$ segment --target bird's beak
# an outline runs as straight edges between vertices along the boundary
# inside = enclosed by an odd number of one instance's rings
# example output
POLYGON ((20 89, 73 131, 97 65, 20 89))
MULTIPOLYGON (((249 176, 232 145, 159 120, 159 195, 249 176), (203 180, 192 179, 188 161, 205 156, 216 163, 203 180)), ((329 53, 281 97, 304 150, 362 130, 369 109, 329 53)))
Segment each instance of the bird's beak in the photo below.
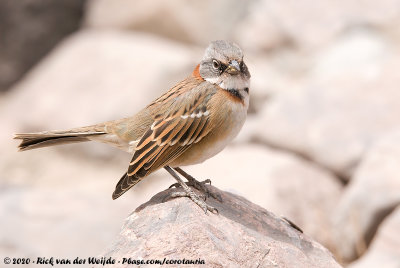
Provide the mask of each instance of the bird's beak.
POLYGON ((236 60, 232 60, 228 66, 227 68, 227 72, 230 74, 234 75, 238 74, 241 70, 240 71, 240 66, 238 62, 236 60))

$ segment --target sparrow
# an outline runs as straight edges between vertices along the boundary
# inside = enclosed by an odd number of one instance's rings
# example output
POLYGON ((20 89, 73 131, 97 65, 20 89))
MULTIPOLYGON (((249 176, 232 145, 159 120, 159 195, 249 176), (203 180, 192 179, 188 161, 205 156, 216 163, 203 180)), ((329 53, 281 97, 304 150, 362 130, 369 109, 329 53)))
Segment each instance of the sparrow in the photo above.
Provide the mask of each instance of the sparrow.
POLYGON ((171 197, 187 196, 205 211, 218 212, 215 208, 210 206, 188 186, 193 186, 200 190, 202 184, 210 181, 199 182, 195 178, 183 171, 180 167, 200 163, 222 151, 227 144, 238 134, 245 121, 249 104, 249 88, 251 76, 247 67, 243 60, 243 53, 239 46, 229 41, 219 40, 209 44, 200 63, 195 68, 191 75, 177 84, 136 114, 130 117, 63 131, 50 131, 15 134, 14 138, 22 140, 18 147, 20 151, 62 144, 89 141, 97 141, 115 146, 133 155, 127 170, 118 182, 112 195, 113 200, 118 198, 148 175, 161 168, 166 169, 178 182, 185 192, 172 192, 171 197), (177 173, 186 178, 188 182, 184 181, 177 173))

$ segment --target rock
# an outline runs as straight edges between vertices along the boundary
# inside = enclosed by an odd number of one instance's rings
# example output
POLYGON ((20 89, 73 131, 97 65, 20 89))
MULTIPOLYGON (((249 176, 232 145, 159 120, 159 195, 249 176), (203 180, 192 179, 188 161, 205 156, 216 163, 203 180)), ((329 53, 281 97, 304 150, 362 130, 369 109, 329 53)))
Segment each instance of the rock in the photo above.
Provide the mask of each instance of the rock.
POLYGON ((189 2, 181 0, 176 0, 159 3, 141 0, 135 2, 124 0, 113 1, 102 0, 98 1, 90 1, 87 8, 86 25, 90 27, 113 28, 150 32, 178 40, 204 45, 212 39, 234 39, 247 48, 262 51, 268 51, 285 48, 298 48, 310 51, 328 44, 346 31, 364 26, 392 31, 392 25, 400 20, 398 12, 399 0, 384 0, 379 6, 375 5, 373 0, 349 1, 339 4, 333 0, 315 3, 315 1, 308 0, 300 2, 292 1, 268 1, 264 0, 250 1, 233 1, 221 0, 215 1, 189 2))
MULTIPOLYGON (((386 133, 390 132, 400 124, 400 119, 397 115, 400 111, 400 95, 398 88, 400 77, 394 70, 399 69, 398 56, 394 50, 382 51, 387 47, 381 44, 381 40, 375 40, 365 47, 367 51, 359 52, 359 56, 351 57, 345 56, 353 50, 353 45, 343 45, 349 49, 346 53, 335 50, 341 57, 341 64, 336 66, 336 71, 327 67, 324 75, 317 71, 293 89, 279 92, 269 99, 260 116, 259 129, 253 134, 253 139, 279 148, 283 148, 301 154, 330 169, 346 180, 350 178, 364 153, 373 142, 386 133), (349 71, 350 67, 345 66, 353 66, 353 71, 349 71), (368 56, 370 51, 373 56, 368 56)), ((366 42, 364 36, 354 43, 366 42)), ((327 66, 321 63, 315 66, 327 66)))
POLYGON ((239 196, 221 191, 214 187, 210 187, 214 193, 221 195, 223 204, 211 198, 206 201, 219 210, 219 214, 206 214, 188 198, 178 198, 162 203, 173 189, 156 194, 150 201, 142 205, 131 215, 127 219, 116 241, 101 256, 121 261, 115 267, 125 267, 127 264, 122 264, 123 258, 140 259, 146 260, 155 259, 180 260, 184 259, 203 260, 207 267, 250 267, 254 266, 263 267, 340 267, 329 252, 319 244, 290 226, 286 222, 269 212, 239 196))
POLYGON ((397 207, 384 221, 379 227, 379 229, 371 245, 366 253, 359 259, 348 266, 350 268, 370 268, 381 267, 384 263, 384 267, 391 268, 395 268, 399 267, 400 259, 400 234, 398 230, 398 226, 400 226, 400 207, 397 207))
POLYGON ((1 146, 1 151, 7 156, 0 156, 0 214, 3 226, 0 232, 0 248, 1 256, 22 256, 35 258, 39 256, 72 257, 80 256, 84 257, 95 256, 112 241, 113 237, 118 234, 122 220, 138 206, 149 199, 154 193, 165 189, 175 181, 165 173, 159 172, 151 175, 123 196, 116 200, 112 200, 111 195, 121 175, 126 171, 130 158, 127 153, 121 162, 114 158, 110 161, 102 161, 97 158, 76 154, 70 154, 50 148, 20 153, 16 152, 15 146, 8 148, 1 146), (81 247, 77 245, 86 245, 81 247))
POLYGON ((92 256, 107 244, 118 228, 120 222, 133 208, 147 200, 156 192, 166 188, 174 181, 167 175, 155 174, 115 202, 110 198, 117 182, 128 166, 131 156, 107 145, 92 143, 83 143, 17 153, 18 142, 12 139, 14 133, 67 128, 91 124, 132 115, 171 86, 191 73, 203 53, 183 45, 145 34, 105 31, 83 30, 65 40, 10 91, 1 96, 0 115, 3 130, 0 134, 0 189, 2 196, 0 203, 0 214, 7 226, 0 242, 0 251, 16 256, 58 256, 83 255, 92 256), (75 245, 89 245, 84 250, 75 245), (53 241, 64 241, 57 244, 53 241))
POLYGON ((75 256, 95 256, 101 249, 105 247, 118 232, 121 221, 137 206, 144 202, 158 190, 166 189, 173 181, 169 178, 158 173, 148 178, 129 193, 117 200, 112 200, 111 195, 121 175, 126 170, 130 156, 123 161, 104 161, 75 154, 62 154, 52 148, 21 153, 16 152, 15 146, 9 148, 1 146, 2 153, 8 156, 0 156, 0 172, 1 176, 0 189, 0 215, 4 226, 0 232, 0 252, 10 256, 23 256, 27 257, 48 256, 66 257, 75 256), (83 248, 76 245, 86 245, 83 248))
MULTIPOLYGON (((307 51, 312 52, 327 45, 333 41, 344 32, 362 27, 367 27, 373 29, 379 29, 389 31, 397 31, 392 29, 395 24, 399 22, 400 18, 400 14, 398 11, 399 0, 384 0, 377 6, 374 0, 346 1, 340 2, 333 0, 315 2, 311 0, 299 1, 276 1, 261 0, 257 1, 253 1, 247 16, 243 18, 238 26, 237 39, 242 40, 246 45, 249 48, 261 51, 269 51, 274 49, 291 48, 299 48, 307 51)), ((398 32, 393 34, 398 36, 398 32)))
POLYGON ((345 78, 353 76, 362 77, 365 79, 373 79, 379 77, 380 73, 387 63, 390 58, 397 54, 390 41, 381 33, 375 30, 362 28, 351 31, 342 34, 338 40, 325 48, 320 50, 316 55, 315 63, 311 71, 311 76, 319 81, 331 81, 340 78, 345 78))
POLYGON ((261 52, 269 52, 291 46, 292 44, 291 36, 281 26, 281 20, 290 19, 288 18, 281 18, 273 16, 273 7, 280 4, 276 2, 274 3, 270 1, 253 1, 249 8, 248 14, 239 24, 235 33, 237 40, 240 40, 245 49, 261 52))
POLYGON ((270 149, 259 145, 241 144, 229 147, 214 157, 199 165, 183 167, 183 169, 199 180, 211 179, 213 184, 225 190, 245 197, 252 202, 265 208, 280 216, 284 216, 290 219, 310 236, 328 248, 334 248, 331 232, 326 230, 331 230, 330 214, 340 199, 342 186, 340 182, 328 172, 308 162, 290 154, 270 149))
MULTIPOLYGON (((288 71, 286 72, 277 68, 274 64, 272 59, 260 56, 260 54, 247 53, 245 52, 245 61, 248 66, 251 75, 250 98, 249 114, 258 114, 267 104, 271 97, 281 92, 290 90, 290 89, 299 82, 290 76, 288 71)), ((293 75, 293 72, 289 73, 293 75)))
MULTIPOLYGON (((29 132, 56 129, 65 129, 93 124, 106 121, 130 116, 144 107, 154 99, 191 73, 202 56, 202 53, 183 45, 148 35, 107 31, 82 31, 67 39, 34 69, 27 75, 25 79, 15 86, 7 97, 7 101, 4 106, 0 107, 0 117, 3 123, 8 125, 9 130, 0 134, 1 138, 5 140, 12 136, 14 132, 29 132)), ((98 149, 95 154, 101 155, 98 149)))
POLYGON ((182 0, 174 0, 166 2, 138 1, 121 0, 113 1, 102 0, 98 1, 90 1, 87 10, 85 25, 89 27, 102 28, 115 28, 127 30, 135 30, 153 33, 159 35, 169 38, 181 41, 194 43, 202 45, 207 45, 210 41, 218 39, 230 39, 232 38, 235 27, 245 14, 247 9, 248 4, 246 1, 234 0, 210 0, 198 2, 195 1, 189 2, 182 0))
POLYGON ((42 58, 62 39, 67 35, 78 29, 83 13, 83 7, 86 1, 76 0, 62 0, 55 2, 51 0, 24 0, 16 1, 10 0, 0 1, 0 16, 1 20, 0 27, 1 36, 0 51, 0 91, 5 91, 20 78, 36 63, 42 58))
POLYGON ((24 79, 0 99, 0 119, 2 126, 0 137, 0 189, 1 193, 0 214, 6 225, 1 236, 0 251, 16 256, 52 256, 81 255, 92 256, 108 243, 108 239, 116 233, 120 222, 132 208, 142 203, 158 191, 167 188, 174 181, 167 175, 155 174, 116 201, 112 201, 111 195, 117 182, 128 166, 131 156, 107 145, 89 143, 70 145, 18 153, 17 148, 18 142, 12 139, 14 133, 55 129, 63 129, 91 124, 132 115, 171 86, 191 73, 195 65, 202 55, 189 47, 149 35, 107 31, 83 30, 66 39, 42 61, 30 71, 24 79), (75 245, 89 245, 84 250, 75 245))
POLYGON ((337 250, 338 255, 345 261, 349 261, 353 260, 362 254, 367 248, 370 242, 375 235, 377 229, 383 220, 396 206, 400 205, 400 182, 398 176, 400 173, 400 130, 387 136, 376 143, 366 155, 357 169, 351 181, 345 190, 336 210, 333 214, 334 228, 334 236, 340 246, 337 250))

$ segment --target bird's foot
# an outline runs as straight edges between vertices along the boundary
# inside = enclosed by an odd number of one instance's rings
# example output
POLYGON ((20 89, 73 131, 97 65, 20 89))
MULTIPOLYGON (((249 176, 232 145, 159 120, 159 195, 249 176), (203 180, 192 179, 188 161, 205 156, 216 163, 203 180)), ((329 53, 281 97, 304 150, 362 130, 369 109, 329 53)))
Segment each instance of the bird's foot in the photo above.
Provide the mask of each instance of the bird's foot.
MULTIPOLYGON (((206 184, 210 184, 211 186, 211 180, 209 179, 202 181, 201 182, 193 178, 192 179, 188 179, 190 180, 185 184, 196 189, 203 193, 205 196, 205 201, 206 199, 206 198, 211 197, 221 202, 222 202, 222 199, 220 195, 214 193, 207 188, 206 184)), ((183 187, 178 183, 173 183, 169 188, 169 189, 174 187, 176 188, 183 187)))
POLYGON ((219 195, 212 192, 207 188, 206 184, 209 183, 211 186, 211 180, 209 179, 202 181, 201 182, 197 180, 192 176, 181 169, 182 168, 176 167, 177 168, 173 168, 188 180, 188 182, 187 184, 200 191, 205 194, 206 197, 210 197, 210 196, 215 199, 222 203, 222 197, 219 195))
POLYGON ((181 192, 173 192, 168 196, 172 198, 181 197, 188 197, 195 203, 207 214, 208 210, 209 211, 215 214, 218 214, 218 210, 215 208, 209 205, 198 195, 193 191, 190 189, 189 191, 181 192))
POLYGON ((202 208, 207 215, 207 211, 211 211, 213 213, 218 213, 218 210, 215 208, 206 204, 205 199, 203 200, 179 177, 174 171, 174 170, 168 166, 163 167, 176 179, 179 185, 183 188, 184 192, 174 192, 170 194, 170 197, 188 197, 201 208, 202 208))

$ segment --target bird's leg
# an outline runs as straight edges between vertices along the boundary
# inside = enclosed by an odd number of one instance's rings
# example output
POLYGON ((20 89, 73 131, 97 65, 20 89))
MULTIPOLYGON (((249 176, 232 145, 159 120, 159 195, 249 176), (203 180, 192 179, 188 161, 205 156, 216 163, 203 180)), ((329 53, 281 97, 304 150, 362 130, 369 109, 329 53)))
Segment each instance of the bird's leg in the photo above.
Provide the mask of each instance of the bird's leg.
POLYGON ((184 190, 184 192, 173 192, 170 197, 188 197, 195 203, 199 206, 207 213, 207 211, 211 211, 213 213, 218 213, 217 209, 208 205, 185 183, 173 169, 168 166, 163 167, 175 178, 182 187, 184 190))
POLYGON ((201 182, 197 180, 189 174, 182 170, 181 168, 177 167, 173 169, 175 170, 187 179, 190 183, 194 183, 195 184, 204 186, 204 184, 209 183, 211 186, 211 180, 209 179, 207 179, 201 182))
POLYGON ((208 197, 210 197, 210 196, 219 201, 222 202, 222 198, 218 195, 217 195, 210 191, 209 190, 206 186, 206 185, 208 182, 211 186, 211 180, 209 179, 202 181, 201 182, 197 180, 192 176, 181 169, 182 168, 177 167, 173 169, 175 170, 187 179, 188 181, 187 185, 190 186, 191 186, 198 190, 202 192, 208 197))
MULTIPOLYGON (((181 168, 177 167, 176 168, 172 168, 186 178, 188 180, 187 184, 188 186, 192 186, 196 189, 210 196, 210 194, 208 190, 205 186, 206 183, 209 183, 211 186, 211 180, 208 179, 201 182, 197 180, 189 174, 182 170, 181 168)), ((180 187, 180 184, 178 183, 174 183, 168 188, 176 187, 176 188, 180 187)))
MULTIPOLYGON (((189 174, 182 170, 181 168, 177 167, 176 168, 172 168, 186 178, 188 180, 187 184, 188 186, 192 186, 196 189, 202 192, 207 194, 210 197, 208 189, 205 186, 205 184, 208 183, 211 185, 211 180, 208 179, 201 182, 197 180, 189 174)), ((170 185, 169 189, 170 188, 176 187, 177 188, 182 186, 178 183, 173 183, 175 184, 170 185)))

